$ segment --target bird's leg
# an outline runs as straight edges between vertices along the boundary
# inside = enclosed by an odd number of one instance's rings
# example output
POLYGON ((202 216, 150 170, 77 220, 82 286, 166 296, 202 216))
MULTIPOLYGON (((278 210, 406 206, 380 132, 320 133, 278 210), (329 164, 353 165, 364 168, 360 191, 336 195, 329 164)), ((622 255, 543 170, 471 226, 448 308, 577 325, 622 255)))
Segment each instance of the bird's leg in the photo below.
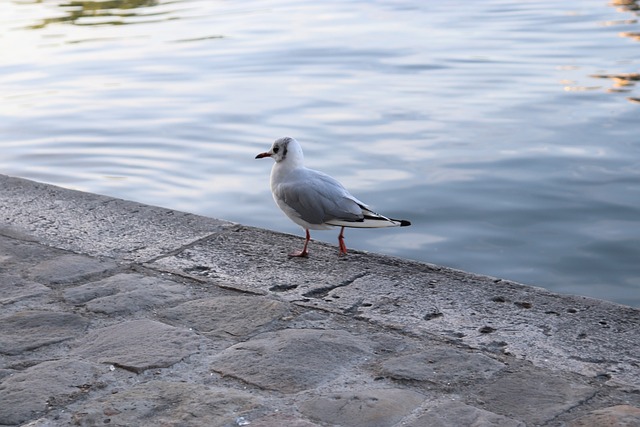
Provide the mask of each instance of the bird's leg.
POLYGON ((344 230, 345 226, 341 227, 341 231, 338 237, 339 243, 339 254, 340 256, 348 254, 347 253, 347 248, 345 243, 344 242, 344 230))
POLYGON ((289 254, 290 257, 308 257, 308 254, 307 247, 311 237, 308 229, 306 229, 306 237, 303 249, 302 250, 298 252, 294 252, 289 254))

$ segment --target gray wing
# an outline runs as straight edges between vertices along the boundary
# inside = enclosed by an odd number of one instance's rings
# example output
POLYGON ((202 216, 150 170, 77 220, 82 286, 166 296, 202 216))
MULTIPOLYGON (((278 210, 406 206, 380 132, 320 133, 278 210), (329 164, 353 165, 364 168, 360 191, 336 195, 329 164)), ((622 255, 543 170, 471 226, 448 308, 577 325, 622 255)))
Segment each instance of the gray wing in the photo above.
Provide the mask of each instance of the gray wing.
POLYGON ((292 177, 288 177, 287 182, 278 185, 275 191, 277 197, 299 214, 300 218, 311 224, 322 224, 331 220, 354 221, 362 221, 363 213, 358 201, 335 179, 323 173, 306 168, 305 172, 292 177))

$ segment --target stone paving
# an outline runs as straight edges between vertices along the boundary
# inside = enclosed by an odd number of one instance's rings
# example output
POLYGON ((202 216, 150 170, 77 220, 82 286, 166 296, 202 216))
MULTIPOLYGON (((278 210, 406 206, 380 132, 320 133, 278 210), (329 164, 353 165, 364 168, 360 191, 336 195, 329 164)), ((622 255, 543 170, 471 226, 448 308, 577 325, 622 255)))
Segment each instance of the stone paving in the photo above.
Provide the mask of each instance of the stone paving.
POLYGON ((299 238, 221 221, 60 188, 0 175, 0 426, 242 426, 265 427, 361 426, 365 427, 418 426, 640 426, 640 310, 584 297, 558 295, 538 288, 421 263, 355 251, 340 260, 335 247, 312 241, 310 259, 289 259, 285 254, 300 243, 299 238))

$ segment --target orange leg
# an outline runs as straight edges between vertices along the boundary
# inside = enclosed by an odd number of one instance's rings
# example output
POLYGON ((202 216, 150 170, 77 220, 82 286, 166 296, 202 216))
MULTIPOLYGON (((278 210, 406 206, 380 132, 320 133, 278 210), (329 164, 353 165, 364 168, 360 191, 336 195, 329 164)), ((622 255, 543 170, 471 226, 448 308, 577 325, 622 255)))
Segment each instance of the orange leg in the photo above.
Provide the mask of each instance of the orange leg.
POLYGON ((339 254, 340 256, 348 254, 347 253, 347 248, 345 243, 344 242, 344 228, 346 227, 342 227, 340 233, 338 237, 339 243, 339 254))
POLYGON ((311 238, 310 233, 308 229, 306 229, 306 238, 303 249, 302 250, 298 252, 294 252, 289 254, 290 257, 308 257, 308 253, 307 248, 309 242, 311 238))

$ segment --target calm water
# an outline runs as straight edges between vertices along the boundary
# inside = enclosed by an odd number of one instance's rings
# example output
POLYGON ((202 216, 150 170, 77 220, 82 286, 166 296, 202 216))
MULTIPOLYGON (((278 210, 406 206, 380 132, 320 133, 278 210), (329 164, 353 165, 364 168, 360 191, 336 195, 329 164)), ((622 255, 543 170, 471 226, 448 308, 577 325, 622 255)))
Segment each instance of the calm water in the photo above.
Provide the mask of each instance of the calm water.
MULTIPOLYGON (((636 85, 640 68, 640 30, 638 4, 609 5, 606 0, 538 1, 303 1, 125 0, 90 1, 62 0, 5 0, 0 5, 0 173, 7 174, 303 235, 274 205, 267 183, 272 161, 253 159, 279 136, 293 136, 303 143, 308 165, 336 176, 358 197, 387 215, 413 220, 409 229, 347 231, 347 246, 436 263, 546 287, 554 291, 589 295, 640 307, 640 90, 636 85)), ((337 232, 315 232, 313 237, 336 244, 337 232)))

